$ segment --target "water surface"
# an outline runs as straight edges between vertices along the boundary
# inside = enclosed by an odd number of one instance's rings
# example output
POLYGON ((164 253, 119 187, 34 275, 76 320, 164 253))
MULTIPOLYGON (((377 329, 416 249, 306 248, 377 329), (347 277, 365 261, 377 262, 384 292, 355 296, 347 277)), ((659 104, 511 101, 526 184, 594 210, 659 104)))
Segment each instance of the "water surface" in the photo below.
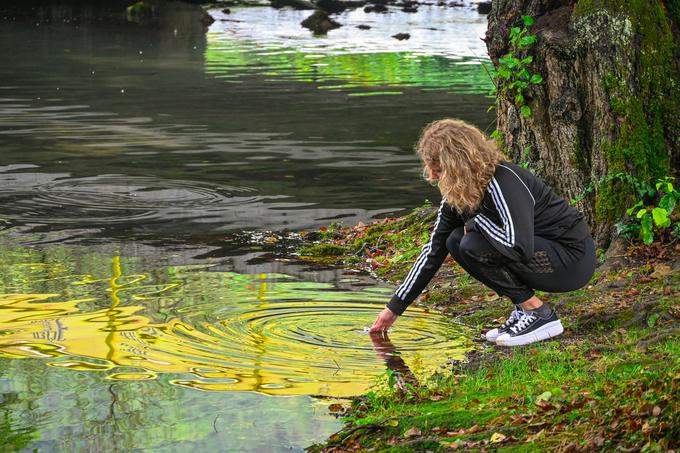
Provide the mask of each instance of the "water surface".
POLYGON ((200 447, 223 451, 297 451, 337 430, 341 424, 327 413, 328 401, 317 396, 344 397, 364 393, 377 376, 392 368, 419 379, 459 358, 469 346, 465 329, 438 315, 410 308, 387 341, 373 341, 365 332, 394 289, 360 272, 311 266, 296 259, 276 231, 307 229, 338 221, 348 224, 400 212, 437 198, 435 190, 422 183, 411 147, 424 123, 451 115, 487 128, 488 78, 483 67, 485 18, 471 10, 428 6, 413 14, 371 15, 359 10, 338 15, 343 27, 319 38, 298 26, 308 12, 234 7, 230 15, 212 11, 217 20, 206 33, 183 12, 154 27, 114 22, 0 22, 0 71, 0 412, 0 444, 6 449, 52 451, 186 450, 200 447), (411 40, 397 42, 391 35, 410 31, 411 40))

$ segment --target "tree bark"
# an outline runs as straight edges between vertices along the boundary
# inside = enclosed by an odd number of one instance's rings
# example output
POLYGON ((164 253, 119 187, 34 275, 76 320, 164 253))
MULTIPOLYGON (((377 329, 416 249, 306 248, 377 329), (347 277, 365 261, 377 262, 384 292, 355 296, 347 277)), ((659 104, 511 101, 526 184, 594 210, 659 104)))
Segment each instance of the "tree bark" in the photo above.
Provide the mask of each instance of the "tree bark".
POLYGON ((533 112, 528 118, 523 117, 512 99, 500 98, 497 104, 497 126, 506 152, 517 161, 524 161, 566 199, 578 198, 591 186, 592 192, 576 204, 585 213, 600 246, 607 246, 614 234, 614 225, 623 215, 635 196, 630 179, 613 177, 622 173, 647 182, 669 174, 680 163, 680 58, 678 24, 679 0, 493 0, 486 39, 489 55, 497 67, 499 58, 509 51, 508 35, 512 26, 522 26, 521 15, 533 16, 535 22, 528 32, 537 36, 538 42, 526 51, 533 56, 532 71, 542 75, 543 83, 529 87, 524 95, 533 112))

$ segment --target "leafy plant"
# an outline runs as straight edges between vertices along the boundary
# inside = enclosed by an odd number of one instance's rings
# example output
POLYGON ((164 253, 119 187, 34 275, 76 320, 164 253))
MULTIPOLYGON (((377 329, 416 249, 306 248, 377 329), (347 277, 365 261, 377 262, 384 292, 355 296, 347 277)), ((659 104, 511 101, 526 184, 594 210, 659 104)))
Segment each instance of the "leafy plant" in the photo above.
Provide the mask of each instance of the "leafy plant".
MULTIPOLYGON (((661 230, 669 229, 673 227, 673 221, 672 214, 680 199, 680 192, 676 190, 672 183, 673 177, 668 176, 662 179, 658 179, 655 188, 656 193, 653 199, 659 199, 656 205, 647 204, 644 198, 637 201, 637 203, 627 210, 627 214, 639 221, 639 236, 645 244, 650 245, 654 240, 654 229, 661 230)), ((678 225, 677 220, 672 231, 677 235, 678 225)), ((631 229, 628 231, 635 231, 631 229)))
POLYGON ((496 74, 496 83, 497 99, 509 99, 519 108, 522 116, 527 117, 531 116, 532 110, 526 103, 524 92, 531 85, 539 85, 543 80, 540 74, 530 72, 529 67, 533 60, 533 56, 529 55, 525 56, 529 48, 537 42, 536 36, 528 33, 528 28, 535 22, 531 16, 522 16, 523 27, 512 27, 509 36, 510 51, 499 59, 499 64, 496 74))

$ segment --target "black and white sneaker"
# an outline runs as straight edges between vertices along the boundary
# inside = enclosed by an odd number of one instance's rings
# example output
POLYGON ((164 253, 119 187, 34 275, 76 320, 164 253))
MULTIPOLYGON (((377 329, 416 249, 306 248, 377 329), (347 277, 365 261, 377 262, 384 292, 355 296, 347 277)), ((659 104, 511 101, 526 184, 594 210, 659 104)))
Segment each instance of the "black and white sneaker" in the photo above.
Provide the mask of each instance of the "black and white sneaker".
POLYGON ((499 328, 495 328, 488 331, 485 335, 486 339, 490 342, 496 342, 497 338, 501 335, 508 332, 510 327, 516 323, 520 318, 522 313, 522 309, 517 308, 512 311, 509 317, 499 328))
POLYGON ((563 326, 554 309, 548 318, 542 318, 532 311, 521 312, 519 320, 509 327, 507 332, 498 336, 496 340, 497 344, 503 346, 513 346, 524 345, 554 337, 561 334, 564 330, 563 326))

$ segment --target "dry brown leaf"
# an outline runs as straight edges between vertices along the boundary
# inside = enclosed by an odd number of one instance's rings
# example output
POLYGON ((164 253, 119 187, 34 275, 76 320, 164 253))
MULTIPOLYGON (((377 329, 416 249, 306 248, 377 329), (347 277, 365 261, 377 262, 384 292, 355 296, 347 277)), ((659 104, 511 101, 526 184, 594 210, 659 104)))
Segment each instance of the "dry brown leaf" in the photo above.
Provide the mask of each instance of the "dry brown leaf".
POLYGON ((672 273, 672 267, 666 264, 657 264, 654 266, 654 270, 651 274, 650 277, 658 279, 664 278, 672 273))
POLYGON ((416 428, 411 428, 404 433, 404 437, 416 437, 421 435, 422 433, 422 431, 420 429, 416 428))

